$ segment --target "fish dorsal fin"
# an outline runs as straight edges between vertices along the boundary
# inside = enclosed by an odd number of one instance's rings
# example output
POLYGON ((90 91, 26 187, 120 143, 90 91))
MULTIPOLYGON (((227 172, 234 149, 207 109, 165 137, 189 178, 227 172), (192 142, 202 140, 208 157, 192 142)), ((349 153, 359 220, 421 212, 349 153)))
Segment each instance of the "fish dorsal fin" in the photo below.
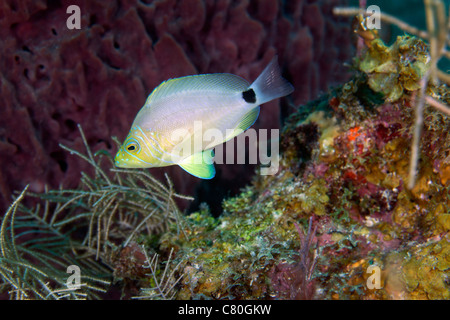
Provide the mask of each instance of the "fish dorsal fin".
POLYGON ((199 178, 206 179, 212 179, 215 175, 215 168, 213 162, 214 153, 212 149, 196 153, 188 157, 178 164, 179 166, 189 173, 199 178))
POLYGON ((191 92, 193 93, 201 91, 206 91, 218 93, 231 94, 237 93, 246 90, 250 84, 244 79, 236 75, 225 73, 218 73, 216 74, 207 74, 187 76, 168 80, 163 82, 157 87, 153 91, 146 100, 145 106, 149 107, 151 103, 157 102, 160 98, 176 95, 182 95, 191 92))

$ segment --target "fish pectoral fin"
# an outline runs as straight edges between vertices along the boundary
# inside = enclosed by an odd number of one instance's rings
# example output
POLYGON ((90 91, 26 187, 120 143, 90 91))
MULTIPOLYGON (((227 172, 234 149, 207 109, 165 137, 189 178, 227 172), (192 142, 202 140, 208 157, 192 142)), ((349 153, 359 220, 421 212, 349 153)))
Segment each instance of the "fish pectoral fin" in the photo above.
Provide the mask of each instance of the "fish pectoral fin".
POLYGON ((183 162, 178 163, 179 166, 189 173, 199 178, 206 179, 212 179, 215 175, 215 168, 213 162, 214 153, 213 150, 204 150, 206 151, 199 152, 190 156, 182 161, 183 162))

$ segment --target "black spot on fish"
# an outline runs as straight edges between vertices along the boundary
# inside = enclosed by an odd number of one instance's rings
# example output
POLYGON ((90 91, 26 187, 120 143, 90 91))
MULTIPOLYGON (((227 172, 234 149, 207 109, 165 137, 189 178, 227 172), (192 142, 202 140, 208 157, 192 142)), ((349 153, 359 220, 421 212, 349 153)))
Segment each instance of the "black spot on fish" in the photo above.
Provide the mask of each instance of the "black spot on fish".
POLYGON ((255 93, 253 89, 249 89, 249 90, 243 92, 242 95, 244 100, 248 103, 255 103, 256 101, 256 97, 255 93))

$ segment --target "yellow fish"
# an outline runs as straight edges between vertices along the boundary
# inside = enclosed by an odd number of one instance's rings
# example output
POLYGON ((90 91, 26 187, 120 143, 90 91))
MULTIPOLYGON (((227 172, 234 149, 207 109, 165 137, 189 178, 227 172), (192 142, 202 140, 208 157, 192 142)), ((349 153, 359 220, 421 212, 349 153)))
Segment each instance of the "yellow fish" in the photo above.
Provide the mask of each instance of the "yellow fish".
POLYGON ((132 125, 128 135, 115 157, 115 163, 117 167, 130 168, 145 168, 178 165, 194 176, 205 179, 212 179, 215 174, 212 148, 229 140, 246 130, 255 122, 259 114, 261 104, 290 94, 294 89, 290 83, 282 77, 276 55, 259 76, 251 85, 241 77, 225 73, 195 75, 166 80, 154 89, 137 115, 132 125), (208 135, 210 139, 204 139, 208 135))

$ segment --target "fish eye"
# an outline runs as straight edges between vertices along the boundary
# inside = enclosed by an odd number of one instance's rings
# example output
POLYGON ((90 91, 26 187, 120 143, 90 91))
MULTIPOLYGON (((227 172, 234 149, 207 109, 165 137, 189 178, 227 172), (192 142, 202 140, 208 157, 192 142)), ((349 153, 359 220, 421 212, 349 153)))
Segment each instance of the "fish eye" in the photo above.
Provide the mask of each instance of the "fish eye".
POLYGON ((139 151, 139 144, 135 141, 133 140, 129 142, 125 145, 125 148, 126 150, 134 153, 139 151))

